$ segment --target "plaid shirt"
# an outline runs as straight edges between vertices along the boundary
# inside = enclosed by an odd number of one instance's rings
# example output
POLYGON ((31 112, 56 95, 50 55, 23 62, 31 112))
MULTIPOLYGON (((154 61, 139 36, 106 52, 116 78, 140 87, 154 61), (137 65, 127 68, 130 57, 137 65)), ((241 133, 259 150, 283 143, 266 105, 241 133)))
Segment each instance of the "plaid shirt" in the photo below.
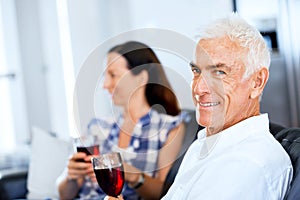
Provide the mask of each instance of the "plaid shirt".
MULTIPOLYGON (((182 113, 176 117, 159 113, 154 110, 152 110, 141 118, 134 128, 129 145, 125 150, 118 147, 120 128, 124 119, 122 115, 121 115, 114 119, 94 119, 89 123, 88 128, 91 134, 97 134, 101 143, 100 152, 102 154, 113 151, 121 152, 123 160, 151 176, 154 177, 157 169, 158 169, 158 161, 159 151, 163 146, 167 139, 169 132, 185 119, 186 113, 182 113)), ((93 183, 87 179, 80 192, 80 197, 88 199, 94 197, 98 193, 100 197, 105 196, 97 184, 93 183)), ((139 199, 138 194, 125 183, 122 194, 125 199, 139 199)))

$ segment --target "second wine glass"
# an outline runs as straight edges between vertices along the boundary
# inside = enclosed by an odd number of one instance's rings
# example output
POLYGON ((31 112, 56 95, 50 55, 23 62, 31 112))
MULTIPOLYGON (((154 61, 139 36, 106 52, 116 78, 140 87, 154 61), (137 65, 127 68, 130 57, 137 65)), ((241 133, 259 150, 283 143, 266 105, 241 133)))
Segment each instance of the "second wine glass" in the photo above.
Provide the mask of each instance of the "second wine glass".
POLYGON ((121 157, 120 153, 116 152, 112 152, 114 153, 103 154, 99 156, 95 157, 92 158, 92 161, 94 172, 96 176, 97 181, 100 187, 107 195, 111 196, 116 197, 120 195, 122 191, 124 183, 124 171, 121 157))

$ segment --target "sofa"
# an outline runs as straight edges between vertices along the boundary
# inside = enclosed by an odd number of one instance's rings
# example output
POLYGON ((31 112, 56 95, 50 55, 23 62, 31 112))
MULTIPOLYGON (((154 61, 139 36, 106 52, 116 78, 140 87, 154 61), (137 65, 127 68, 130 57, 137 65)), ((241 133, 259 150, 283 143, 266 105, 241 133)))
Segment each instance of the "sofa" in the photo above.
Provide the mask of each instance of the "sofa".
POLYGON ((28 167, 0 170, 0 200, 21 199, 57 199, 58 195, 55 182, 57 177, 62 173, 66 165, 68 158, 72 151, 72 146, 70 141, 59 138, 54 133, 45 131, 37 127, 32 127, 32 137, 30 153, 30 161, 28 167))
POLYGON ((1 170, 0 173, 0 200, 7 200, 14 199, 25 198, 27 193, 27 183, 28 169, 26 168, 19 168, 15 169, 9 169, 1 170))

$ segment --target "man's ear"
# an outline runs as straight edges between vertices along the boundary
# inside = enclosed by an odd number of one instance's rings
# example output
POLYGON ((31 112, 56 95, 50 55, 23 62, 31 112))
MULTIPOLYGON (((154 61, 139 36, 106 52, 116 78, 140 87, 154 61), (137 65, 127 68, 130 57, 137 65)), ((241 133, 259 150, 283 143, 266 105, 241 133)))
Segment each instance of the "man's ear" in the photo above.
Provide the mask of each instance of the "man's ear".
POLYGON ((250 97, 253 99, 259 97, 262 93, 265 86, 269 77, 269 70, 267 68, 263 67, 258 71, 253 74, 252 85, 252 90, 250 94, 250 97))

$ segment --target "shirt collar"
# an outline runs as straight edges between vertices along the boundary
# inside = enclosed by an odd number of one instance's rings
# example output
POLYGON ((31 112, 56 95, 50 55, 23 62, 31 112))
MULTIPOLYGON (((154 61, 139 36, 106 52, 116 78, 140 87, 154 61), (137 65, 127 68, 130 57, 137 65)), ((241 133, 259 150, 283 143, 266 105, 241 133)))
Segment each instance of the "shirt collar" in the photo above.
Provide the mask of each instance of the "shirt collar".
POLYGON ((208 137, 206 137, 206 128, 198 132, 198 142, 203 143, 200 153, 200 158, 203 158, 207 156, 211 153, 216 152, 220 150, 224 151, 225 148, 235 145, 247 138, 252 134, 259 132, 269 132, 269 125, 268 114, 263 114, 251 117, 240 122, 218 133, 208 137))

